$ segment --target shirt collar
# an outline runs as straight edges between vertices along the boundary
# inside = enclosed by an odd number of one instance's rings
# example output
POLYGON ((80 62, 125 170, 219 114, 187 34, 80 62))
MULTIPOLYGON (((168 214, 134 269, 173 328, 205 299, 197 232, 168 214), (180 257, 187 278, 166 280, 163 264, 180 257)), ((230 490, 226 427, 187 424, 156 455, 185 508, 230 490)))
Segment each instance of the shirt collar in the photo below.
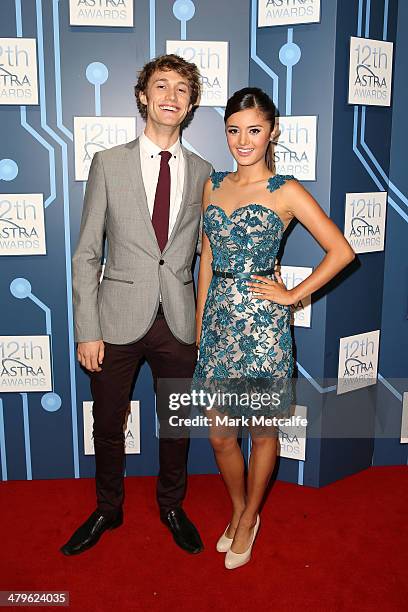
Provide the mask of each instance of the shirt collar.
MULTIPOLYGON (((158 155, 162 150, 159 146, 154 143, 151 139, 147 137, 144 131, 140 136, 139 141, 141 150, 144 156, 152 158, 158 155)), ((177 156, 181 155, 181 146, 179 138, 171 147, 167 149, 173 156, 177 156)))

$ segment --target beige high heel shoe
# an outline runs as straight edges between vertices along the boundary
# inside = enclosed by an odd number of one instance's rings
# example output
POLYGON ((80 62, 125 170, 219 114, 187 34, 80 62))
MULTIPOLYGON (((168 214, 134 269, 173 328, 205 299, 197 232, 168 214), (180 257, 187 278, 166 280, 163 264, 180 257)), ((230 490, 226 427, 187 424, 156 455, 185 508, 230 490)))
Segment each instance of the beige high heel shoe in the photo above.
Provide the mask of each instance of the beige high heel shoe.
POLYGON ((225 567, 228 569, 234 569, 243 565, 250 561, 251 557, 252 548, 259 528, 260 522, 260 518, 258 514, 253 531, 251 542, 249 548, 245 552, 241 553, 236 553, 229 549, 226 554, 225 559, 225 567))
POLYGON ((223 534, 219 539, 217 542, 216 546, 216 550, 219 552, 224 553, 228 551, 232 543, 233 539, 226 536, 226 532, 228 529, 229 525, 228 525, 223 534))

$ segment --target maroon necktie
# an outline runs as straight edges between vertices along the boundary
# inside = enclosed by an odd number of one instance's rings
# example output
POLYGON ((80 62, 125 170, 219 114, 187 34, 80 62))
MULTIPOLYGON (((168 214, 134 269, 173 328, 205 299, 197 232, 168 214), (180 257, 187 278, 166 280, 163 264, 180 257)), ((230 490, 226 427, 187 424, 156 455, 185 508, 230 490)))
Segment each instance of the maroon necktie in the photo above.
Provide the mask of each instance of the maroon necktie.
POLYGON ((160 250, 163 251, 166 245, 168 237, 170 202, 170 186, 171 182, 169 162, 172 155, 169 151, 161 151, 160 153, 161 159, 160 168, 153 209, 152 222, 160 250))

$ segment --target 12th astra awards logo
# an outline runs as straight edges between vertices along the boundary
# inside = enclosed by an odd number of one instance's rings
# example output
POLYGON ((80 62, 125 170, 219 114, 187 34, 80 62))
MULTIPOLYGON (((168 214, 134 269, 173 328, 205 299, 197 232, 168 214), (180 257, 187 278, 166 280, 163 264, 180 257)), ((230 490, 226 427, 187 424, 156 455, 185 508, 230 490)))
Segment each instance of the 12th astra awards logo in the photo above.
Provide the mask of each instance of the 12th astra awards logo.
POLYGON ((312 23, 320 21, 320 0, 259 0, 258 9, 258 27, 312 23))
POLYGON ((277 127, 279 131, 279 136, 274 142, 274 150, 273 155, 277 174, 287 174, 294 175, 298 180, 312 181, 316 180, 316 150, 317 128, 317 116, 289 116, 287 117, 279 117, 277 127))
POLYGON ((0 255, 40 255, 46 253, 44 217, 43 194, 2 194, 0 197, 0 255))
POLYGON ((37 58, 36 57, 36 39, 17 38, 13 39, 4 38, 0 38, 0 104, 15 105, 33 105, 38 104, 37 58))
POLYGON ((51 374, 50 347, 49 336, 0 336, 0 392, 17 392, 52 391, 51 374))
POLYGON ((384 247, 387 196, 387 192, 374 192, 370 193, 350 193, 346 194, 345 216, 345 228, 344 235, 356 253, 360 253, 382 251, 384 247))
POLYGON ((378 357, 380 330, 373 331, 352 336, 340 338, 339 353, 338 376, 337 394, 343 393, 375 384, 377 379, 378 357))
MULTIPOLYGON (((303 425, 298 425, 296 426, 280 426, 278 431, 279 441, 278 453, 280 457, 305 461, 306 455, 306 438, 307 426, 303 425)), ((307 407, 302 405, 295 405, 293 416, 298 416, 303 419, 307 419, 307 407)))
MULTIPOLYGON (((311 327, 311 299, 310 295, 299 301, 291 307, 291 324, 300 327, 311 327)), ((312 273, 313 269, 308 267, 290 266, 281 265, 281 277, 288 290, 289 290, 301 283, 312 273)))
POLYGON ((134 25, 133 14, 133 0, 70 0, 70 25, 84 26, 85 25, 90 26, 131 27, 134 25))
MULTIPOLYGON (((123 429, 125 440, 125 454, 140 454, 140 403, 137 399, 136 401, 131 401, 125 416, 123 429)), ((83 401, 83 423, 84 445, 84 455, 95 455, 93 435, 93 416, 92 411, 93 405, 93 401, 83 401)))
POLYGON ((75 180, 87 181, 90 166, 93 157, 96 152, 111 148, 114 146, 128 142, 135 138, 136 130, 136 117, 74 117, 74 144, 75 166, 75 180))
POLYGON ((202 88, 202 94, 200 102, 200 106, 225 106, 228 98, 228 42, 206 41, 182 41, 168 40, 166 46, 166 52, 176 54, 182 57, 187 61, 196 64, 200 72, 202 88))
POLYGON ((351 104, 358 104, 384 106, 390 106, 391 102, 392 69, 393 53, 393 43, 384 41, 355 37, 351 37, 350 42, 350 61, 349 84, 349 93, 348 102, 351 104))

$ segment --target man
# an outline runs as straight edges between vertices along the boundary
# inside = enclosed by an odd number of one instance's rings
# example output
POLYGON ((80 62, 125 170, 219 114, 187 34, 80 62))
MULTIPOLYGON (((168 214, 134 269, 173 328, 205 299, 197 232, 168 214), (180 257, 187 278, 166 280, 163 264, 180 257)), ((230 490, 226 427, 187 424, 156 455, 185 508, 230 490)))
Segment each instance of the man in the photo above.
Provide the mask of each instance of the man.
MULTIPOLYGON (((79 241, 73 260, 73 290, 78 361, 91 373, 93 404, 97 508, 60 550, 67 555, 78 554, 96 544, 104 531, 120 526, 123 520, 124 472, 124 419, 129 404, 132 382, 141 360, 145 357, 151 368, 156 389, 158 378, 192 378, 198 352, 195 342, 195 301, 191 266, 199 236, 202 190, 211 170, 211 165, 186 149, 180 142, 180 130, 191 118, 200 96, 199 72, 196 66, 175 55, 165 55, 149 62, 141 71, 135 91, 139 112, 146 121, 144 133, 136 140, 95 154, 91 165, 84 202, 79 241), (98 277, 105 233, 109 247, 103 279, 99 287, 98 277)), ((188 437, 159 438, 159 456, 160 470, 157 483, 157 498, 162 522, 169 528, 177 544, 187 552, 196 553, 204 549, 199 533, 181 507, 185 493, 188 437)), ((159 419, 165 419, 165 414, 160 414, 160 402, 158 406, 159 419)))

